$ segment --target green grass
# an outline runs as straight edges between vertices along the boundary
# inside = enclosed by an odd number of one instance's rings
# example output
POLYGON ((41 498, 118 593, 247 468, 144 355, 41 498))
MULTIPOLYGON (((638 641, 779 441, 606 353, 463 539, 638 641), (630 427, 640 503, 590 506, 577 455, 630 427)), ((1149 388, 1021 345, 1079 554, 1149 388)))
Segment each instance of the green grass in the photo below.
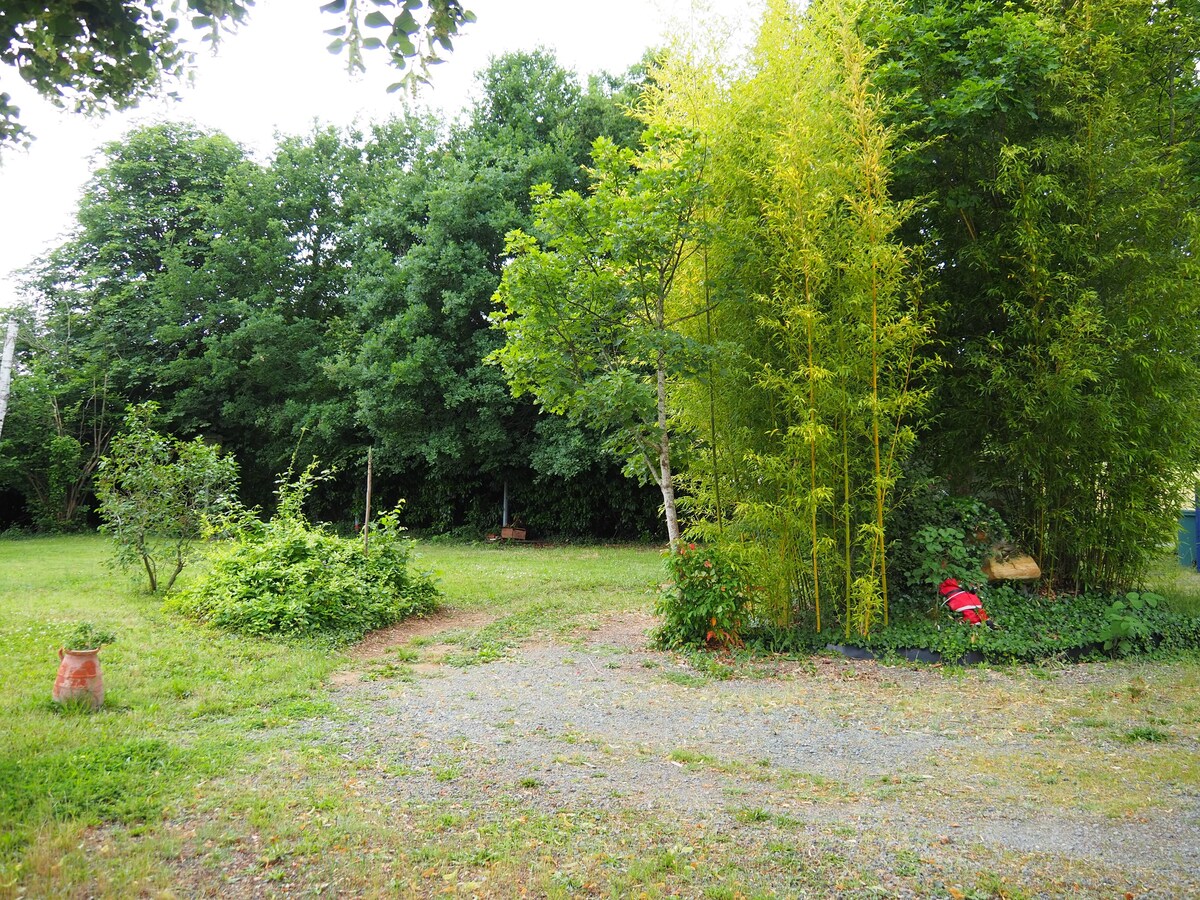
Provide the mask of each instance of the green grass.
POLYGON ((1175 552, 1161 557, 1152 568, 1147 580, 1148 588, 1166 599, 1168 608, 1175 612, 1200 618, 1200 572, 1193 568, 1181 566, 1175 552))
POLYGON ((263 730, 333 711, 318 689, 342 657, 320 649, 272 644, 215 634, 159 612, 159 598, 141 592, 123 577, 106 569, 107 542, 91 537, 0 541, 0 596, 6 614, 0 626, 0 713, 6 725, 0 749, 0 885, 11 879, 11 867, 39 830, 54 824, 151 823, 188 798, 197 783, 235 768, 256 769, 263 730), (117 634, 117 642, 101 651, 106 691, 105 707, 93 714, 58 707, 50 701, 59 644, 82 618, 117 634))
POLYGON ((650 607, 651 589, 662 577, 662 561, 658 550, 646 548, 562 547, 547 548, 476 544, 422 544, 418 564, 434 570, 447 603, 457 608, 495 612, 497 621, 479 630, 479 641, 511 641, 545 629, 563 634, 597 615, 650 607))
MULTIPOLYGON (((320 644, 273 643, 217 633, 161 611, 161 599, 106 565, 110 545, 98 536, 0 540, 0 712, 5 724, 0 740, 0 897, 63 892, 121 896, 170 883, 167 861, 182 843, 213 845, 203 856, 214 866, 239 854, 222 848, 226 840, 241 847, 246 831, 274 831, 280 840, 299 839, 293 854, 333 845, 289 833, 290 806, 327 810, 353 830, 363 815, 342 789, 361 764, 316 747, 297 746, 286 724, 336 714, 323 685, 347 657, 320 644), (116 633, 117 642, 101 651, 107 702, 97 713, 55 706, 50 699, 60 645, 81 620, 116 633), (79 852, 89 836, 108 835, 103 861, 79 852), (186 840, 179 837, 179 822, 203 822, 186 840), (295 782, 305 785, 298 799, 295 782)), ((422 548, 423 565, 437 571, 448 603, 461 609, 487 611, 491 624, 457 636, 459 665, 499 658, 518 639, 539 631, 564 632, 585 618, 648 605, 647 586, 658 577, 659 557, 653 550, 547 549, 442 545, 422 548)), ((410 678, 411 651, 371 669, 373 678, 410 678)), ((269 870, 283 857, 273 849, 263 855, 269 870)), ((448 763, 438 776, 453 781, 458 769, 448 763)))
MULTIPOLYGON (((479 785, 469 746, 449 743, 426 770, 378 747, 354 756, 337 740, 344 715, 329 695, 329 676, 350 660, 329 646, 271 643, 218 634, 161 612, 160 601, 104 567, 106 541, 88 537, 0 541, 0 804, 0 899, 23 896, 270 896, 279 895, 547 897, 697 897, 880 896, 880 876, 895 893, 919 896, 982 892, 980 871, 1026 872, 1026 861, 973 847, 970 873, 939 869, 890 832, 861 824, 839 833, 837 804, 869 799, 870 791, 733 754, 726 759, 681 746, 657 757, 703 783, 730 776, 744 787, 729 796, 723 827, 692 816, 572 803, 547 811, 549 774, 524 771, 507 774, 508 791, 479 785), (99 713, 57 709, 49 700, 60 640, 82 619, 117 633, 117 642, 102 651, 108 699, 99 713), (803 804, 831 804, 830 826, 805 826, 758 795, 760 785, 803 804), (396 784, 428 777, 436 790, 405 795, 396 784), (875 866, 879 859, 895 859, 894 876, 875 866)), ((842 676, 826 677, 804 668, 765 691, 855 722, 868 706, 883 726, 900 728, 915 720, 987 737, 989 727, 1030 733, 1039 764, 991 753, 946 761, 950 769, 1004 775, 1012 793, 1071 808, 1082 790, 1097 809, 1120 816, 1151 811, 1126 796, 1162 796, 1164 784, 1195 785, 1200 666, 1121 663, 1102 686, 1070 688, 1013 673, 994 684, 979 673, 967 673, 974 708, 999 711, 980 722, 964 718, 961 684, 931 679, 920 692, 831 663, 842 676)), ((451 642, 458 664, 486 662, 533 635, 567 636, 582 627, 602 629, 608 614, 649 608, 662 561, 654 550, 440 545, 419 547, 424 565, 439 572, 447 604, 477 614, 478 625, 416 641, 364 668, 381 682, 422 681, 423 648, 451 642)), ((716 689, 721 679, 761 677, 750 660, 693 658, 686 671, 658 656, 639 674, 653 684, 664 678, 695 692, 716 689)), ((943 802, 948 782, 890 779, 891 801, 920 809, 943 802)), ((565 731, 562 764, 591 768, 599 758, 587 732, 565 731)), ((1019 885, 1003 884, 1004 896, 1020 896, 1019 885)))

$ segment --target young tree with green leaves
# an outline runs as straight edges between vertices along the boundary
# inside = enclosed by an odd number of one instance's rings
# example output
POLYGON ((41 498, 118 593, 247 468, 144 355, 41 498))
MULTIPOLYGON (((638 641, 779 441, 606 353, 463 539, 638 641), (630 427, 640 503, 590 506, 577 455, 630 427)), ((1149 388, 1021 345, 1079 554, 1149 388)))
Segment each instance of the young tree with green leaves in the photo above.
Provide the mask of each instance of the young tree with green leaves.
POLYGON ((117 563, 128 570, 140 566, 147 576, 149 591, 156 592, 161 585, 168 592, 194 552, 206 516, 227 510, 236 502, 237 467, 234 459, 198 438, 188 442, 161 434, 151 425, 158 405, 146 402, 130 409, 125 420, 125 430, 112 440, 108 454, 100 463, 96 488, 103 530, 114 538, 117 563))
POLYGON ((535 237, 518 230, 509 235, 507 247, 512 256, 496 296, 504 310, 495 318, 507 341, 492 357, 502 365, 515 395, 532 394, 542 408, 603 433, 606 447, 626 462, 627 470, 650 477, 661 491, 669 542, 676 546, 680 537, 672 462, 670 381, 695 367, 703 355, 701 345, 684 334, 680 326, 700 313, 675 306, 675 279, 701 237, 704 152, 690 133, 649 132, 640 154, 599 138, 593 148, 592 186, 586 196, 572 190, 555 195, 546 185, 535 190, 535 237))

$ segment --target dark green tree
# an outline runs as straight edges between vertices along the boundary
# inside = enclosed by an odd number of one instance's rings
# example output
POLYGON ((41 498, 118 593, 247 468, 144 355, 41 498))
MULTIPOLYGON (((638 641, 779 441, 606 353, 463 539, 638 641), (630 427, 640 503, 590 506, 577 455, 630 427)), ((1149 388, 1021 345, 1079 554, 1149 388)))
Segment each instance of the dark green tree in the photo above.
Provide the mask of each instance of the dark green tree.
POLYGON ((115 430, 119 427, 124 406, 123 399, 112 387, 107 373, 108 359, 83 352, 72 329, 75 316, 65 303, 51 314, 39 317, 34 309, 23 311, 18 343, 17 365, 0 447, 0 483, 22 497, 28 518, 37 529, 47 531, 74 531, 88 526, 93 476, 115 430))
MULTIPOLYGON (((437 152, 396 149, 398 163, 385 180, 387 187, 364 212, 354 238, 359 250, 351 267, 349 339, 338 363, 343 383, 356 392, 358 416, 379 452, 380 471, 397 480, 414 522, 443 528, 464 521, 495 524, 503 485, 507 484, 525 521, 542 516, 545 529, 627 527, 634 522, 599 524, 604 492, 588 487, 588 481, 618 485, 615 493, 628 508, 645 508, 632 486, 626 486, 601 459, 593 443, 563 434, 559 426, 541 421, 532 403, 512 399, 500 371, 482 361, 501 341, 487 321, 505 259, 504 234, 530 222, 530 189, 545 181, 562 190, 581 184, 595 129, 612 129, 628 140, 632 125, 619 106, 614 79, 585 93, 549 53, 538 51, 500 57, 479 76, 483 94, 468 120, 437 152)), ((386 158, 387 144, 372 152, 386 158)))
POLYGON ((898 122, 912 137, 912 151, 898 167, 895 189, 901 196, 934 200, 910 224, 911 240, 930 238, 935 278, 931 286, 947 365, 936 405, 942 414, 925 450, 959 487, 994 499, 1020 539, 1055 580, 1080 588, 1134 582, 1174 530, 1181 486, 1189 483, 1198 446, 1196 325, 1200 304, 1193 257, 1197 10, 1190 4, 1088 0, 1070 4, 913 1, 876 10, 875 37, 885 53, 879 82, 901 102, 898 122))

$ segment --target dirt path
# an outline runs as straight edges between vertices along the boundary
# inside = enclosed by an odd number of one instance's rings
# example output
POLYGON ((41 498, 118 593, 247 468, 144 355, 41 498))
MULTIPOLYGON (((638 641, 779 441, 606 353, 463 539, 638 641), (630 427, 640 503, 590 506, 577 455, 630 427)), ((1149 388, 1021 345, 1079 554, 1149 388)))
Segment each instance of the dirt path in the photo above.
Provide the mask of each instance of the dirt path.
POLYGON ((365 639, 354 647, 350 657, 357 663, 379 658, 419 638, 426 638, 458 630, 478 628, 493 620, 493 616, 484 611, 474 611, 449 608, 441 608, 427 616, 404 620, 388 628, 370 633, 365 639))
POLYGON ((1037 896, 1200 896, 1200 806, 1195 764, 1197 745, 1195 721, 1180 722, 1166 741, 1135 746, 1117 736, 1129 714, 1153 716, 1154 684, 1139 688, 1120 667, 1076 667, 1039 678, 984 670, 960 673, 837 659, 781 664, 724 681, 705 676, 679 657, 647 649, 648 615, 613 618, 565 640, 530 642, 499 662, 455 668, 424 657, 415 675, 362 681, 365 667, 405 641, 484 624, 486 617, 450 613, 374 636, 355 656, 363 665, 341 679, 334 692, 347 720, 321 727, 322 738, 339 743, 346 754, 381 756, 396 775, 382 777, 376 788, 398 798, 474 805, 516 801, 547 812, 629 813, 699 821, 706 828, 756 845, 751 833, 835 853, 860 870, 872 870, 896 896, 918 896, 946 872, 990 873, 1037 896))

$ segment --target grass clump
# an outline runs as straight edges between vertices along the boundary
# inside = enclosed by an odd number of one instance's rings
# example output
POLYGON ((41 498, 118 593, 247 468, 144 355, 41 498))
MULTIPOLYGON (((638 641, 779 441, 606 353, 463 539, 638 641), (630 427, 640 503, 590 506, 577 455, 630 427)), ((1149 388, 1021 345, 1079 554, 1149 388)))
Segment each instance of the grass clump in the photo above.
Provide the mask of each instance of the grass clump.
POLYGON ((1170 736, 1165 732, 1159 729, 1148 726, 1139 726, 1129 730, 1125 733, 1124 738, 1127 742, 1134 743, 1139 742, 1160 743, 1168 741, 1170 736))
POLYGON ((427 613, 435 607, 437 592, 430 577, 411 571, 413 541, 404 538, 396 510, 383 515, 371 526, 369 546, 356 540, 338 537, 321 526, 311 524, 302 513, 303 500, 319 477, 311 466, 293 483, 280 486, 278 513, 267 524, 245 514, 239 517, 231 539, 210 544, 208 573, 167 604, 187 617, 230 631, 260 637, 333 636, 338 642, 348 642, 409 616, 427 613))
POLYGON ((114 643, 117 639, 113 632, 99 628, 89 622, 81 622, 68 634, 63 643, 64 648, 72 650, 90 650, 114 643))

